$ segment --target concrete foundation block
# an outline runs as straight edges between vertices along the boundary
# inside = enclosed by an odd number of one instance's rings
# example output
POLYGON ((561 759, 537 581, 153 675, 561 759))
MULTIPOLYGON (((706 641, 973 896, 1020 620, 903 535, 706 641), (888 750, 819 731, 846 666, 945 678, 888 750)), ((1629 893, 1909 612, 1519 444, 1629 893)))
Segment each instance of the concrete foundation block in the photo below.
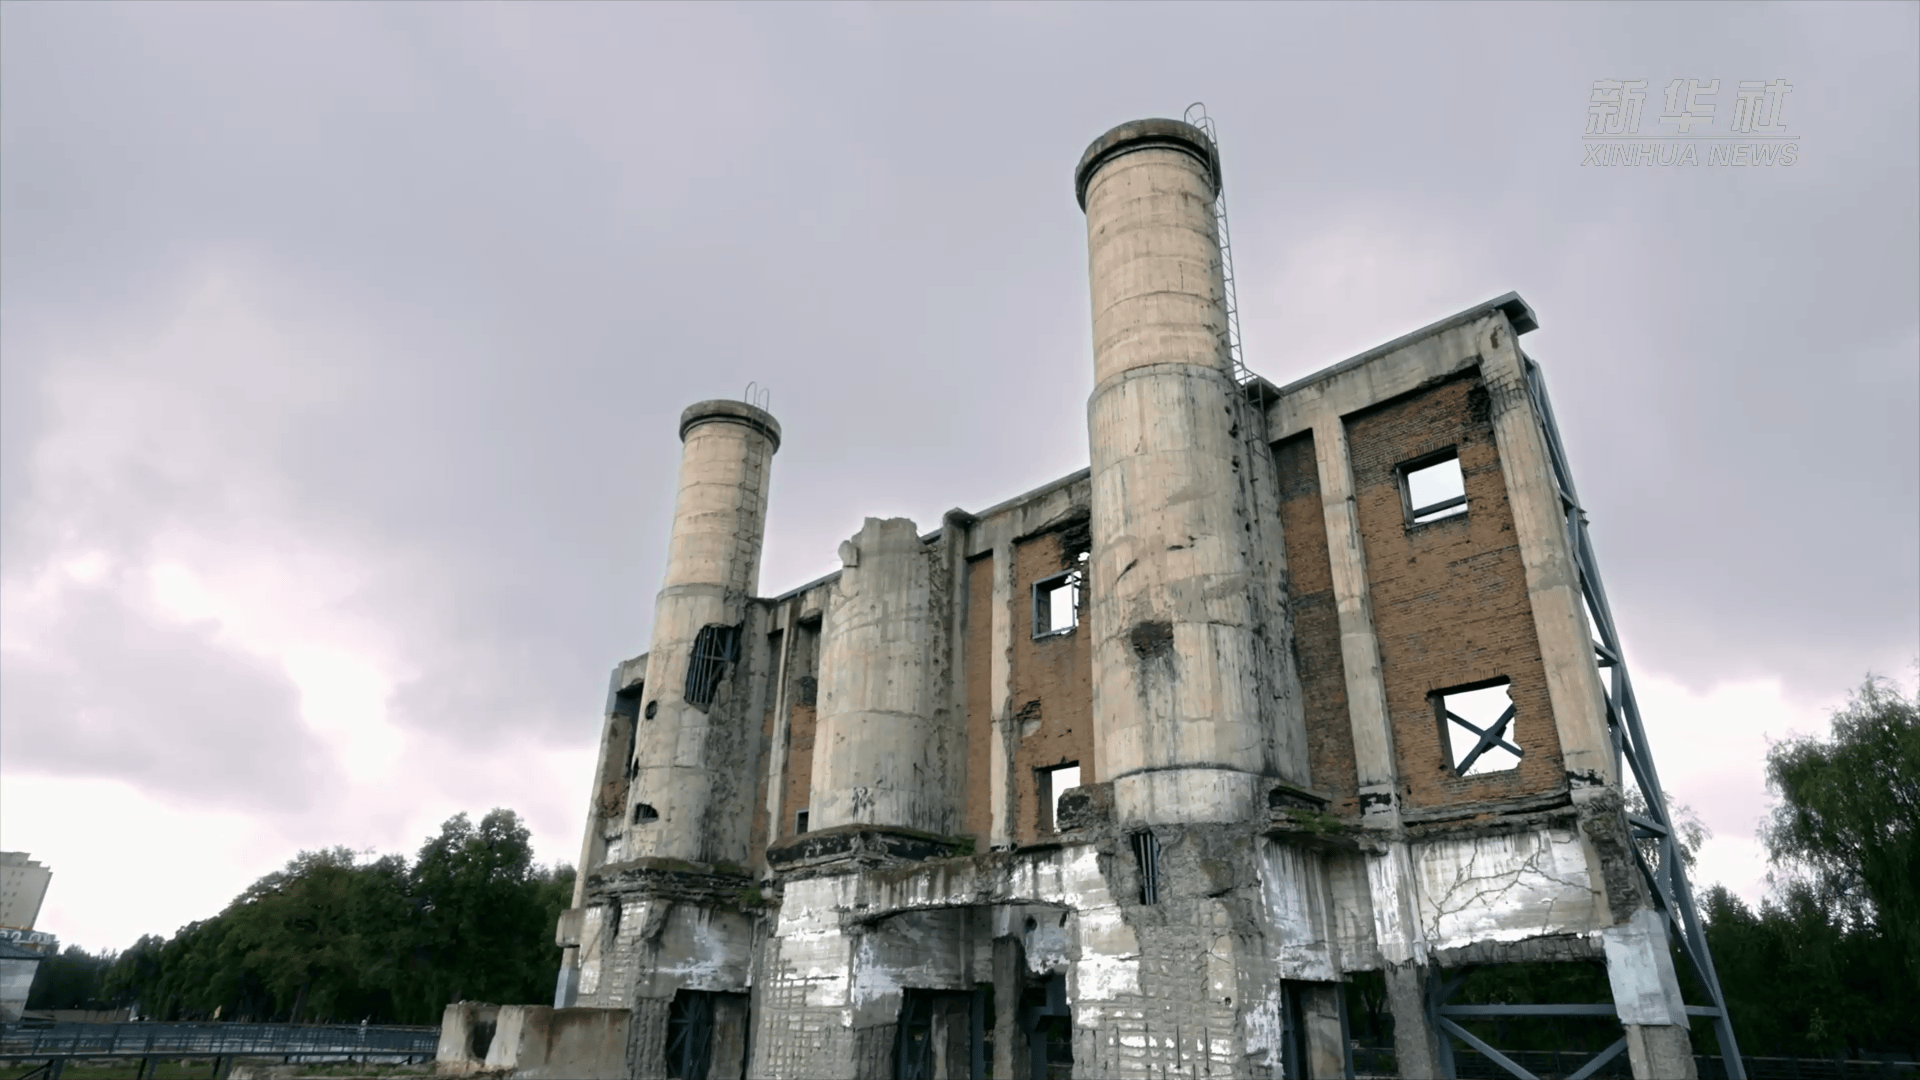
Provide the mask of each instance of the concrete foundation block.
POLYGON ((1626 1024, 1627 1049, 1633 1076, 1638 1080, 1697 1080, 1696 1064, 1692 1052, 1689 1028, 1679 1025, 1652 1025, 1626 1024))

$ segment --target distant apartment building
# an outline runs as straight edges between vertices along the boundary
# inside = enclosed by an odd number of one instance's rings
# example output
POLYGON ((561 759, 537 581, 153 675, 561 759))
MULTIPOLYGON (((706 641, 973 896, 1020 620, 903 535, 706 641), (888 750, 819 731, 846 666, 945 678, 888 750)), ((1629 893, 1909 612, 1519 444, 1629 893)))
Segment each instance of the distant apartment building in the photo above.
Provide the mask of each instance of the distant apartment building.
POLYGON ((43 956, 51 954, 58 945, 51 935, 35 932, 33 928, 50 881, 51 870, 28 857, 26 852, 0 852, 0 1023, 13 1023, 20 1020, 38 964, 43 956))
POLYGON ((51 869, 28 857, 27 852, 0 852, 0 927, 23 929, 33 928, 50 881, 51 869))

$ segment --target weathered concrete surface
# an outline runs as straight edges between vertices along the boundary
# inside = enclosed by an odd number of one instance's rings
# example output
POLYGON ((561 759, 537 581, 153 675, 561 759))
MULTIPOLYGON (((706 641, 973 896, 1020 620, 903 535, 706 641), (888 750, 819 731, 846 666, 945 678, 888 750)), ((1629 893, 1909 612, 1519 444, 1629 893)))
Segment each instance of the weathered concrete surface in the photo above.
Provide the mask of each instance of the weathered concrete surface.
POLYGON ((1313 434, 1338 623, 1358 798, 1365 821, 1387 829, 1398 823, 1398 784, 1386 695, 1366 573, 1366 556, 1354 504, 1354 481, 1344 425, 1336 414, 1326 410, 1314 417, 1313 434))
POLYGON ((1625 1030, 1630 1065, 1635 1080, 1696 1080, 1698 1074, 1687 1027, 1627 1024, 1625 1030))
POLYGON ((1629 1058, 1635 1078, 1683 1077, 1692 1080, 1696 1073, 1685 1006, 1672 960, 1666 922, 1660 913, 1643 907, 1626 922, 1601 932, 1615 1005, 1627 1034, 1629 1058))
POLYGON ((1156 120, 1124 125, 1095 140, 1076 178, 1087 214, 1096 382, 1088 413, 1092 485, 1091 605, 1094 717, 1098 774, 1115 782, 1115 811, 1122 822, 1226 821, 1244 818, 1258 809, 1263 775, 1306 781, 1304 731, 1282 711, 1298 712, 1298 693, 1276 692, 1266 683, 1286 669, 1278 654, 1291 648, 1285 624, 1256 602, 1248 451, 1229 355, 1222 263, 1213 210, 1219 175, 1210 139, 1187 124, 1156 120))
POLYGON ((1563 765, 1569 782, 1576 788, 1619 784, 1607 726, 1604 691, 1593 645, 1593 632, 1586 622, 1575 557, 1570 544, 1565 507, 1552 472, 1543 428, 1528 393, 1517 338, 1505 314, 1493 314, 1474 328, 1516 534, 1524 563, 1533 619, 1547 681, 1563 765))
POLYGON ((922 542, 912 520, 868 518, 859 535, 843 546, 843 558, 850 558, 835 586, 832 617, 826 624, 822 643, 820 709, 814 749, 812 811, 815 830, 853 824, 896 826, 943 834, 957 832, 961 826, 958 775, 947 764, 962 755, 961 734, 951 708, 947 655, 949 578, 936 564, 936 550, 922 542))
POLYGON ((435 1073, 441 1075, 461 1075, 479 1071, 485 1067, 496 1033, 501 1006, 485 1003, 463 1001, 448 1005, 444 1011, 435 1055, 435 1073))
POLYGON ((1626 923, 1601 932, 1614 1001, 1622 1023, 1640 1025, 1687 1025, 1684 1002, 1671 957, 1665 918, 1655 910, 1641 909, 1626 923))
POLYGON ((1430 1021, 1426 1007, 1428 973, 1426 967, 1410 964, 1392 964, 1385 969, 1388 1004, 1394 1023, 1394 1048, 1400 1076, 1411 1080, 1441 1076, 1438 1035, 1430 1021))
POLYGON ((746 864, 756 745, 743 681, 732 677, 740 664, 729 664, 709 705, 686 700, 693 646, 702 629, 731 627, 746 639, 762 627, 750 625, 748 601, 756 589, 766 510, 768 472, 780 431, 772 416, 740 402, 709 401, 688 408, 681 419, 683 450, 667 571, 658 597, 636 748, 637 771, 628 796, 626 856, 746 864))

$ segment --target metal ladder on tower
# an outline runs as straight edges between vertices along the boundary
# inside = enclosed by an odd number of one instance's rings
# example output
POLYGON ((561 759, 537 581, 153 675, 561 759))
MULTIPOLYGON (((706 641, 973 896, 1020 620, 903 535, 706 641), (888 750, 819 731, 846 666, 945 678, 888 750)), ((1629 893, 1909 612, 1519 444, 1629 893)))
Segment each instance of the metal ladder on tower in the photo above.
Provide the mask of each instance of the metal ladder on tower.
MULTIPOLYGON (((1223 301, 1226 318, 1228 351, 1235 384, 1244 387, 1254 379, 1244 360, 1229 225, 1223 184, 1218 184, 1213 208, 1221 254, 1224 284, 1223 301)), ((1202 102, 1194 102, 1183 112, 1183 121, 1201 130, 1211 144, 1216 177, 1219 173, 1220 154, 1217 128, 1202 102)))

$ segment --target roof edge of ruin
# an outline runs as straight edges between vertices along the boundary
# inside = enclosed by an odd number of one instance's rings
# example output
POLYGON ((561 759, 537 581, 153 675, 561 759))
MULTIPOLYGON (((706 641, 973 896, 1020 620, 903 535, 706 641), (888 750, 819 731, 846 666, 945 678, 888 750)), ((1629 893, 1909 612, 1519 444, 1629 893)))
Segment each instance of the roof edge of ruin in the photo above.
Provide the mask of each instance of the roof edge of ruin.
POLYGON ((1464 310, 1277 388, 1276 396, 1285 396, 1364 365, 1374 360, 1400 350, 1422 339, 1471 323, 1496 311, 1505 314, 1516 335, 1526 334, 1538 328, 1538 320, 1532 308, 1515 292, 1510 292, 1464 310))

